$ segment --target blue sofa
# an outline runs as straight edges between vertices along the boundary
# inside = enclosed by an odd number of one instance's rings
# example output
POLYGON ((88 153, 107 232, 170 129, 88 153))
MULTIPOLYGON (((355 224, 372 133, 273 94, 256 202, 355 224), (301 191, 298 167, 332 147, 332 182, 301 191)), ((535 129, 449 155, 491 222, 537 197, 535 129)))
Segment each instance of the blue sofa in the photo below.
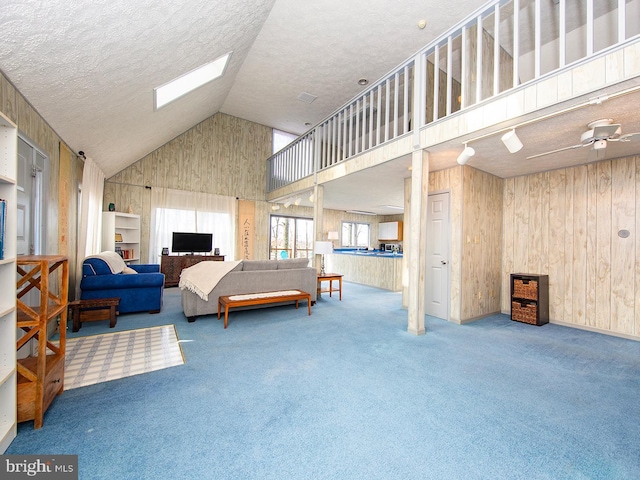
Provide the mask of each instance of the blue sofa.
POLYGON ((162 307, 164 284, 164 274, 160 273, 160 266, 156 264, 128 265, 138 274, 118 273, 113 273, 111 268, 105 260, 95 256, 86 258, 83 262, 83 277, 80 284, 81 294, 81 300, 120 297, 118 309, 119 313, 143 312, 158 313, 162 307))

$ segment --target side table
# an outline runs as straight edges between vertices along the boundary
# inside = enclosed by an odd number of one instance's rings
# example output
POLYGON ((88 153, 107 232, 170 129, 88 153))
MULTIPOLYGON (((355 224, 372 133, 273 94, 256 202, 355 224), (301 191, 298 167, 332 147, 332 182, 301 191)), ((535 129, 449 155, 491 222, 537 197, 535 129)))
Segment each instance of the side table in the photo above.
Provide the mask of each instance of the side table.
POLYGON ((318 274, 317 283, 318 281, 318 288, 317 292, 319 297, 323 292, 328 292, 332 297, 332 292, 335 291, 339 292, 340 302, 342 299, 342 279, 343 275, 335 273, 327 273, 323 274, 318 274), (329 281, 329 289, 322 290, 322 281, 329 281), (333 282, 334 280, 338 281, 339 286, 336 288, 333 287, 333 282))

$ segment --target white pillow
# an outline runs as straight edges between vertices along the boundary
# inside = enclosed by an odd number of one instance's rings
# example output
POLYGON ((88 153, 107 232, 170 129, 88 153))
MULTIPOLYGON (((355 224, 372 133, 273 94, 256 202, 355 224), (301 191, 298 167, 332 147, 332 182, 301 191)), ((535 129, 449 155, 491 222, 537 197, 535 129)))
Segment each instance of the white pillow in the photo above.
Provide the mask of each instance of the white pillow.
POLYGON ((124 274, 137 274, 138 272, 130 267, 129 266, 125 266, 122 272, 124 274))

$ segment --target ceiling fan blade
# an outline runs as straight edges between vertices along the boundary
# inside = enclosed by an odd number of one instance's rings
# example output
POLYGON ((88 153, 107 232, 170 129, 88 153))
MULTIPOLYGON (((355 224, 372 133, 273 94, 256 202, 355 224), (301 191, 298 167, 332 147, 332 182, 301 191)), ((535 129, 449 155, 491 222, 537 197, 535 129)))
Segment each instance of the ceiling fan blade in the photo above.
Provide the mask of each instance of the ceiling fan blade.
POLYGON ((636 133, 631 133, 623 135, 617 140, 619 141, 625 142, 632 141, 636 141, 640 140, 640 132, 634 132, 636 133))
POLYGON ((606 125, 598 126, 594 127, 593 132, 593 136, 596 140, 599 139, 608 139, 615 136, 617 132, 621 129, 621 124, 612 124, 610 125, 606 125))
POLYGON ((552 154, 558 153, 560 152, 569 150, 583 147, 591 145, 592 141, 591 143, 583 144, 579 144, 547 152, 530 156, 527 157, 527 159, 532 159, 552 154))

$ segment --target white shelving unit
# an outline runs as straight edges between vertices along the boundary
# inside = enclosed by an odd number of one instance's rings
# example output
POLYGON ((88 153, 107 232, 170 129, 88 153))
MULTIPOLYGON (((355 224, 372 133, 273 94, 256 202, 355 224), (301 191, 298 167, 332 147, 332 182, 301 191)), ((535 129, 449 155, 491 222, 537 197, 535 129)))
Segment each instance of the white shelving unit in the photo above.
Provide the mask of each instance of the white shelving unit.
POLYGON ((0 297, 0 454, 4 453, 17 434, 17 405, 16 332, 17 319, 15 287, 16 282, 17 204, 17 126, 0 112, 0 199, 7 201, 6 217, 4 237, 4 254, 0 262, 0 289, 4 292, 0 297))
POLYGON ((140 263, 140 216, 138 215, 119 212, 103 212, 102 222, 102 251, 123 251, 123 257, 126 263, 140 263))

